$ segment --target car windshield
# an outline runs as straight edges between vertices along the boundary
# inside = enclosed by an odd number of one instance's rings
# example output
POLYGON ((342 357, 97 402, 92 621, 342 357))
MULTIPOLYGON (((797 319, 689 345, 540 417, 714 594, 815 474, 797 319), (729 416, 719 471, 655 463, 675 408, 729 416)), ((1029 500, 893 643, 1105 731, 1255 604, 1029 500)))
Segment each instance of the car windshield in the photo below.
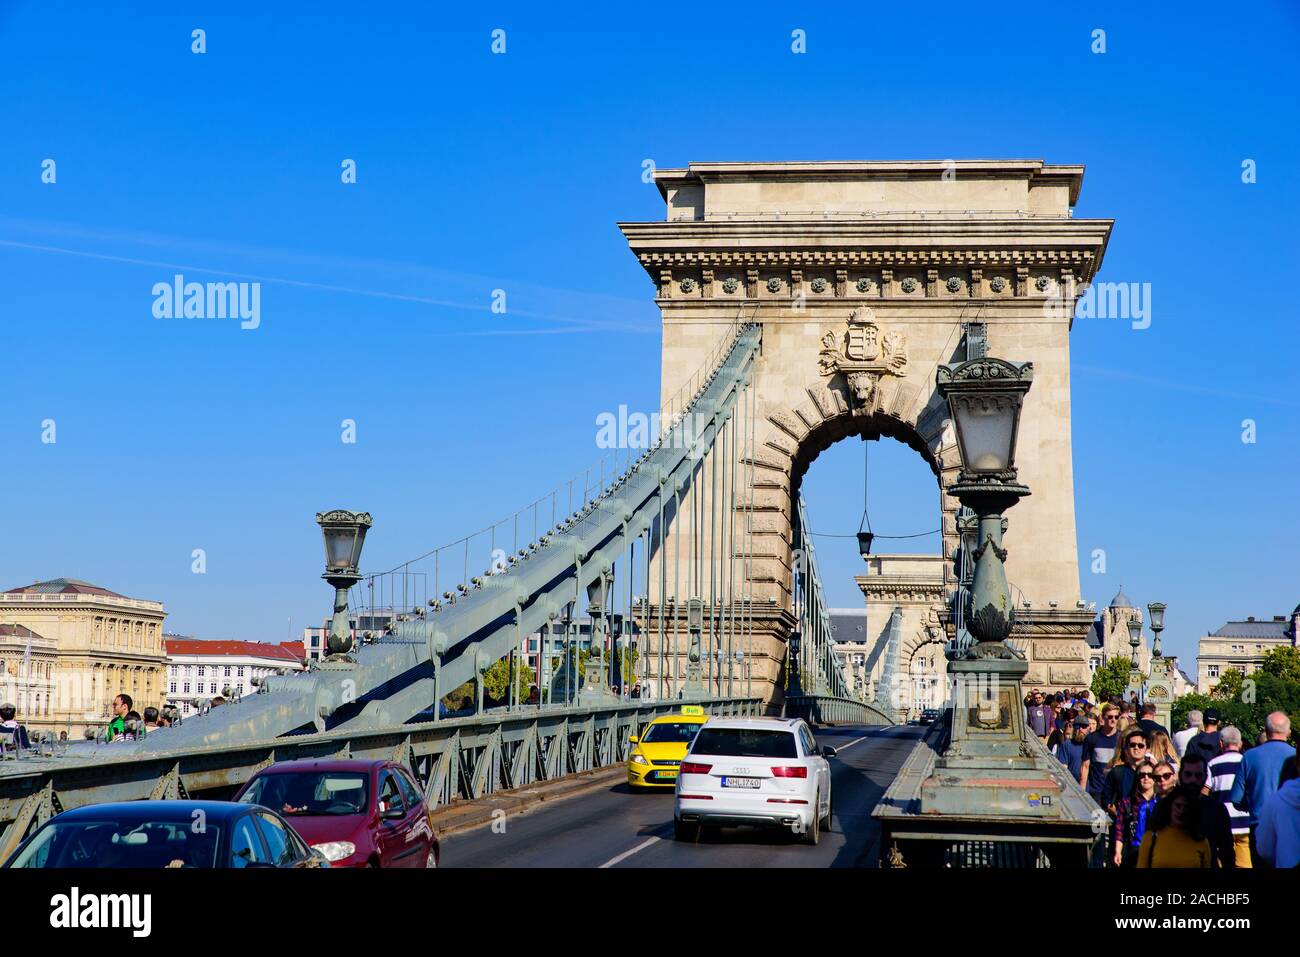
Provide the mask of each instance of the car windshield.
POLYGON ((649 726, 641 739, 641 743, 690 743, 701 727, 700 722, 657 722, 649 726))
POLYGON ((54 821, 43 828, 15 859, 11 866, 17 868, 155 868, 176 867, 215 868, 220 829, 218 825, 205 821, 201 829, 195 830, 190 819, 181 822, 82 820, 67 822, 54 821))
POLYGON ((706 728, 698 733, 691 748, 691 755, 708 755, 771 758, 796 758, 797 753, 794 735, 790 731, 753 728, 706 728))
POLYGON ((367 774, 355 772, 311 771, 265 773, 255 778, 239 799, 245 803, 258 804, 275 810, 286 816, 326 816, 363 814, 369 809, 369 783, 367 774))

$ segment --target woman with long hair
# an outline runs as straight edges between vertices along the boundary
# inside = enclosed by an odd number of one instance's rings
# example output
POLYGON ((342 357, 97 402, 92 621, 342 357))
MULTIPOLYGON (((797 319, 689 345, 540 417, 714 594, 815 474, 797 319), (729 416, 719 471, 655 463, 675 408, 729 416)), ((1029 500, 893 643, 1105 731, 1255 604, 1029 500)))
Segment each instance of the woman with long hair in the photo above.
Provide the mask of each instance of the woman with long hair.
POLYGON ((1189 785, 1181 785, 1174 788, 1158 802, 1140 844, 1136 868, 1214 868, 1216 863, 1210 844, 1202 831, 1201 808, 1201 796, 1198 789, 1189 785))
POLYGON ((1135 781, 1132 791, 1117 803, 1114 836, 1112 844, 1112 861, 1115 867, 1133 868, 1135 864, 1138 852, 1152 814, 1159 800, 1155 778, 1156 762, 1149 757, 1140 760, 1135 770, 1135 781))
POLYGON ((1157 761, 1163 760, 1168 761, 1176 773, 1178 769, 1178 756, 1172 741, 1167 733, 1158 730, 1151 733, 1149 737, 1147 753, 1157 761))

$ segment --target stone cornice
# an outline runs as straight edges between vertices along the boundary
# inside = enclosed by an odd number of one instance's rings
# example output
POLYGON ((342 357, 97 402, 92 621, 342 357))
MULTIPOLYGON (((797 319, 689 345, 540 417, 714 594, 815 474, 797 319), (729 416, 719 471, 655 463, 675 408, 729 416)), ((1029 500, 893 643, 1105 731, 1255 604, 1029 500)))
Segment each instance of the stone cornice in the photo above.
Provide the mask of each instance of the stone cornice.
POLYGON ((997 221, 940 219, 930 221, 894 220, 731 222, 698 221, 619 224, 635 256, 654 279, 661 268, 749 267, 754 268, 900 268, 1052 266, 1073 267, 1078 281, 1089 281, 1100 267, 1113 221, 1051 218, 997 221))
POLYGON ((657 169, 653 179, 665 198, 668 188, 694 183, 775 181, 813 178, 820 181, 878 179, 936 179, 949 172, 961 178, 1014 178, 1035 181, 1058 180, 1068 184, 1070 205, 1076 204, 1085 168, 1077 164, 1049 164, 1040 159, 971 159, 967 160, 894 160, 739 162, 692 162, 685 168, 657 169))

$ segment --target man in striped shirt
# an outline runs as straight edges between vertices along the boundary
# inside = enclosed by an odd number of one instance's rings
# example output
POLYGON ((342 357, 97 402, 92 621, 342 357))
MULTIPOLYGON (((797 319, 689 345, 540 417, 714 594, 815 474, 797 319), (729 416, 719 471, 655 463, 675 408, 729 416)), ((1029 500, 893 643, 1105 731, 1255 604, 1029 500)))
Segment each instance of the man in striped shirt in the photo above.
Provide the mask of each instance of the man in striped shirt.
POLYGON ((1238 868, 1251 868, 1250 843, 1251 814, 1238 808, 1228 800, 1242 761, 1242 739, 1240 730, 1232 726, 1226 726, 1220 733, 1221 754, 1208 763, 1206 793, 1224 802, 1230 819, 1234 856, 1238 868))

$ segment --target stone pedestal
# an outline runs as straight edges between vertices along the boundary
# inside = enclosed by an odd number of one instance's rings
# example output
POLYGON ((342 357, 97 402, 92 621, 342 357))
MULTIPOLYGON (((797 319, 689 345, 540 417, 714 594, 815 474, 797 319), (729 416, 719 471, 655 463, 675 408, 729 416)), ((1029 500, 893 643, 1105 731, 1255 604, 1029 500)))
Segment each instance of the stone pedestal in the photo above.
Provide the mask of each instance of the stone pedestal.
POLYGON ((586 661, 584 669, 584 684, 578 695, 579 701, 582 705, 601 704, 617 699, 608 685, 607 672, 607 664, 603 656, 591 655, 586 661))
POLYGON ((950 662, 949 671, 956 685, 950 744, 920 788, 922 815, 1001 815, 1036 818, 1057 818, 1061 813, 1061 787, 1052 774, 1035 759, 1035 752, 1028 746, 1021 683, 1028 669, 1026 661, 1004 645, 975 645, 967 657, 950 662))
POLYGON ((1169 659, 1154 656, 1151 661, 1151 672, 1147 683, 1144 701, 1154 704, 1156 708, 1155 721, 1172 731, 1173 675, 1173 666, 1169 659))

